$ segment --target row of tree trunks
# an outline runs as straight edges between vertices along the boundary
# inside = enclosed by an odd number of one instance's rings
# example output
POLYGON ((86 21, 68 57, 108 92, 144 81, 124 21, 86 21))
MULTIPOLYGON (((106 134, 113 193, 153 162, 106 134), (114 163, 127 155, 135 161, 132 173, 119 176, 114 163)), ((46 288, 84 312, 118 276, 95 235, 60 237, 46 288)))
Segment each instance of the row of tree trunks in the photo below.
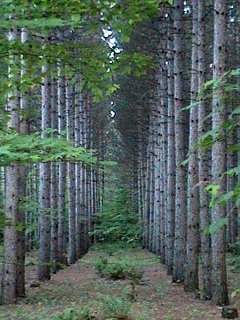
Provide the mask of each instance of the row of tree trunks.
MULTIPOLYGON (((97 179, 97 168, 90 164, 73 161, 57 160, 50 162, 44 162, 27 166, 15 164, 6 168, 3 172, 3 180, 2 189, 5 200, 5 212, 6 224, 4 234, 4 261, 1 296, 4 303, 15 303, 17 298, 25 296, 25 253, 39 247, 37 274, 39 281, 45 281, 50 279, 52 273, 56 273, 63 265, 72 264, 87 251, 92 242, 90 235, 93 227, 93 216, 97 215, 96 210, 100 210, 100 196, 96 194, 100 189, 97 179)), ((13 55, 9 51, 9 78, 16 87, 9 95, 6 108, 9 115, 8 124, 8 129, 22 135, 32 133, 31 126, 41 131, 41 137, 43 141, 49 138, 58 139, 67 139, 74 147, 82 147, 86 149, 95 148, 100 136, 93 141, 94 124, 90 117, 92 116, 90 110, 94 106, 90 93, 81 90, 81 77, 71 78, 66 75, 66 67, 63 61, 49 61, 49 57, 44 56, 44 48, 50 44, 56 35, 43 44, 43 66, 41 71, 42 77, 41 87, 39 86, 34 93, 40 97, 34 103, 34 108, 38 109, 41 118, 32 123, 27 109, 32 107, 32 88, 21 94, 17 87, 27 71, 27 66, 22 55, 18 57, 13 55), (17 62, 20 66, 19 75, 13 67, 17 62)), ((24 45, 29 36, 26 28, 21 31, 13 29, 8 36, 9 42, 21 40, 24 45)))
POLYGON ((227 236, 226 227, 221 227, 211 234, 207 232, 211 224, 217 224, 228 216, 228 243, 234 243, 239 235, 237 217, 233 202, 228 203, 227 212, 221 201, 210 209, 210 197, 205 187, 212 183, 219 186, 217 197, 232 190, 236 184, 231 177, 225 178, 224 172, 236 166, 236 157, 229 155, 226 163, 226 143, 231 146, 237 138, 229 135, 228 140, 216 138, 213 142, 211 151, 196 147, 199 139, 211 129, 219 128, 219 132, 225 137, 224 124, 227 118, 224 85, 212 88, 212 101, 204 96, 202 86, 210 79, 216 81, 223 76, 226 70, 229 53, 227 49, 227 17, 228 9, 226 0, 214 1, 214 8, 208 5, 204 0, 192 1, 190 6, 181 0, 175 0, 173 7, 169 6, 158 16, 160 41, 157 58, 160 67, 156 69, 152 82, 153 86, 149 100, 148 137, 147 148, 140 136, 145 124, 140 122, 138 154, 138 182, 139 202, 143 208, 139 213, 143 220, 144 231, 143 236, 143 245, 161 256, 161 261, 167 265, 168 273, 172 275, 174 282, 183 282, 186 291, 198 293, 200 287, 202 299, 212 299, 213 303, 220 305, 229 304, 227 284, 226 261, 227 236), (205 28, 210 21, 206 16, 206 11, 210 9, 213 18, 213 52, 207 50, 208 42, 212 41, 205 28), (185 51, 191 44, 191 58, 185 51), (191 20, 191 33, 189 27, 189 16, 191 20), (146 164, 145 173, 141 168, 146 164), (208 67, 211 62, 212 72, 208 67), (146 149, 146 153, 140 151, 146 149))

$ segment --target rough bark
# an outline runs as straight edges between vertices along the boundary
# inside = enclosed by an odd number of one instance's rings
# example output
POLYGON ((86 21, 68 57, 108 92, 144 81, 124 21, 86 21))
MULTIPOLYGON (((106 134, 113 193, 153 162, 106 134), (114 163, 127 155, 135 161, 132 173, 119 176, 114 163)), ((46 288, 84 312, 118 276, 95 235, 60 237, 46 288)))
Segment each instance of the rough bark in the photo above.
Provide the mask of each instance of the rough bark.
POLYGON ((188 174, 187 209, 187 239, 186 262, 186 273, 184 286, 186 291, 197 291, 199 286, 198 279, 198 264, 199 242, 199 200, 198 177, 198 155, 196 147, 198 139, 198 110, 194 104, 197 100, 198 88, 198 0, 192 0, 192 50, 191 73, 191 103, 193 106, 190 110, 189 129, 190 127, 189 138, 189 151, 188 174))
MULTIPOLYGON (((59 263, 65 265, 63 264, 67 264, 67 235, 66 212, 66 162, 61 161, 59 165, 59 174, 58 197, 58 247, 59 263)), ((66 111, 65 90, 65 82, 62 73, 62 66, 60 62, 58 65, 58 124, 60 136, 66 129, 66 111)))
MULTIPOLYGON (((81 203, 81 190, 80 186, 81 176, 81 167, 79 163, 75 163, 75 177, 76 199, 76 250, 77 257, 78 259, 81 255, 81 203)), ((78 81, 75 86, 76 95, 75 100, 75 146, 78 147, 80 146, 80 141, 81 125, 80 118, 82 103, 82 96, 79 91, 79 87, 80 83, 78 81)))
MULTIPOLYGON (((19 190, 20 202, 19 215, 18 219, 21 226, 18 231, 17 237, 18 237, 17 243, 18 249, 18 261, 19 259, 17 274, 17 285, 16 283, 17 291, 17 296, 21 297, 25 297, 25 223, 26 213, 23 206, 27 195, 26 189, 27 185, 27 178, 29 169, 28 166, 20 166, 19 171, 19 190)), ((20 121, 20 130, 19 128, 20 133, 25 135, 29 133, 29 118, 27 114, 27 110, 29 106, 28 95, 30 90, 26 90, 20 97, 20 108, 23 112, 23 116, 21 116, 20 121)), ((25 61, 23 57, 21 57, 21 79, 27 71, 27 66, 25 61)), ((21 42, 24 44, 28 39, 28 31, 24 28, 21 32, 21 42)))
MULTIPOLYGON (((229 304, 227 284, 226 261, 226 231, 224 227, 222 227, 212 234, 212 302, 218 305, 224 305, 229 304)), ((227 39, 226 34, 227 12, 227 5, 226 0, 216 0, 214 3, 214 50, 213 73, 213 80, 216 80, 223 75, 226 65, 226 47, 227 39)), ((225 140, 214 141, 212 152, 212 168, 213 182, 217 184, 219 187, 218 195, 221 196, 226 190, 226 182, 222 175, 226 169, 226 149, 225 140)), ((223 133, 223 123, 226 118, 226 108, 224 100, 224 88, 222 87, 214 90, 213 95, 213 111, 212 124, 213 128, 220 127, 220 132, 223 133)), ((217 203, 212 210, 212 223, 218 223, 220 220, 225 218, 225 208, 221 203, 217 203)))
MULTIPOLYGON (((51 187, 50 183, 51 175, 51 167, 50 163, 41 163, 39 167, 40 182, 39 191, 40 234, 39 252, 38 271, 38 279, 41 281, 50 280, 51 260, 51 211, 50 195, 51 187)), ((51 82, 49 78, 45 76, 43 80, 42 89, 42 112, 41 127, 42 133, 41 133, 43 140, 46 136, 46 129, 51 127, 51 122, 51 117, 50 119, 51 111, 50 94, 51 82)), ((47 73, 48 69, 47 63, 43 68, 43 73, 47 73)))
MULTIPOLYGON (((68 263, 73 264, 76 260, 76 223, 75 200, 76 195, 75 184, 75 164, 69 161, 67 163, 67 183, 68 203, 69 225, 69 252, 68 263)), ((67 123, 67 140, 74 142, 74 110, 73 89, 69 79, 66 79, 66 101, 67 123)))
MULTIPOLYGON (((198 168, 199 172, 199 203, 200 231, 202 276, 202 299, 211 299, 211 252, 210 235, 206 233, 206 231, 210 223, 210 214, 208 196, 205 188, 210 178, 209 170, 210 164, 209 154, 200 147, 198 156, 199 160, 198 168)), ((198 67, 199 95, 200 97, 198 109, 198 133, 199 137, 203 136, 208 131, 208 127, 206 122, 207 110, 207 106, 201 94, 201 87, 206 81, 206 35, 205 12, 205 0, 199 0, 198 3, 198 47, 199 45, 198 54, 198 61, 199 59, 198 67)))
POLYGON ((185 137, 184 133, 186 128, 185 126, 184 111, 182 111, 184 104, 183 78, 184 66, 183 62, 184 60, 184 46, 183 15, 183 0, 175 0, 174 3, 174 74, 174 97, 175 119, 175 137, 176 159, 176 178, 175 215, 175 233, 174 252, 173 275, 173 282, 181 281, 180 282, 184 281, 185 271, 186 245, 186 180, 185 167, 181 164, 185 159, 186 154, 185 151, 185 137))
MULTIPOLYGON (((19 221, 19 208, 20 186, 20 174, 18 165, 13 165, 5 168, 5 178, 6 182, 5 187, 5 201, 4 205, 5 217, 4 242, 4 255, 3 278, 3 303, 15 303, 17 296, 17 273, 19 265, 18 248, 17 240, 19 235, 18 231, 21 227, 21 221, 19 221)), ((16 88, 8 96, 7 110, 9 113, 8 128, 17 132, 19 132, 20 120, 18 111, 20 107, 19 102, 19 94, 16 88)), ((10 80, 14 79, 17 75, 13 73, 12 68, 15 59, 10 52, 9 61, 9 76, 10 80)), ((8 34, 8 41, 15 41, 18 36, 17 30, 13 29, 8 34)))
MULTIPOLYGON (((58 174, 59 170, 58 169, 58 164, 54 163, 51 163, 51 208, 52 212, 51 217, 51 250, 52 272, 56 273, 59 268, 58 240, 58 174)), ((55 77, 54 79, 54 73, 51 82, 51 127, 56 131, 51 135, 57 139, 58 133, 58 116, 57 93, 57 83, 55 77)), ((54 72, 55 68, 53 67, 54 72)))
POLYGON ((175 167, 175 131, 174 124, 175 120, 174 105, 174 76, 173 53, 173 46, 172 27, 170 24, 173 11, 171 10, 169 13, 168 41, 167 47, 168 57, 167 55, 168 61, 168 152, 167 175, 167 200, 166 223, 166 262, 168 270, 168 274, 172 275, 173 269, 174 243, 175 223, 175 174, 176 176, 175 167))

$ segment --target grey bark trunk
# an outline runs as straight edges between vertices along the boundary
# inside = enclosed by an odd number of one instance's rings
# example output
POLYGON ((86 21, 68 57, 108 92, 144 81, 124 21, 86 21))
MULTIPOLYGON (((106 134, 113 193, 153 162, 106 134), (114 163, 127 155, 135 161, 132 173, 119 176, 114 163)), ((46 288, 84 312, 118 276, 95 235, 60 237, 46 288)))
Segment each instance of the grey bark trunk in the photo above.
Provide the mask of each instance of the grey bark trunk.
MULTIPOLYGON (((186 263, 186 273, 184 286, 186 291, 197 291, 199 286, 198 279, 198 270, 199 236, 199 200, 198 177, 198 155, 196 147, 198 139, 198 109, 194 105, 190 110, 190 122, 189 129, 190 127, 189 138, 189 152, 188 175, 187 214, 187 240, 186 263)), ((198 0, 192 0, 192 51, 191 74, 191 104, 196 104, 198 92, 198 0)))
MULTIPOLYGON (((19 237, 18 229, 21 228, 21 221, 19 221, 19 208, 20 186, 20 173, 18 165, 13 165, 6 168, 5 173, 6 184, 5 185, 5 201, 4 205, 5 217, 4 242, 4 255, 3 278, 3 303, 15 303, 17 296, 17 273, 19 266, 18 249, 17 241, 19 237)), ((16 88, 8 97, 7 110, 9 113, 8 128, 17 132, 19 132, 20 121, 19 114, 19 94, 16 88)), ((15 60, 10 51, 9 62, 9 78, 12 79, 18 75, 13 74, 12 67, 15 60)), ((18 35, 17 31, 14 29, 8 33, 8 41, 15 41, 18 35)))
MULTIPOLYGON (((75 263, 76 259, 76 223, 75 200, 76 196, 75 183, 75 164, 71 162, 67 162, 67 181, 68 203, 69 225, 69 253, 68 262, 71 264, 75 263)), ((74 144, 74 110, 73 89, 70 80, 66 79, 66 101, 67 123, 67 138, 70 142, 71 140, 74 144)))
MULTIPOLYGON (((58 164, 54 163, 51 163, 51 208, 52 212, 51 217, 51 250, 52 272, 56 273, 59 268, 58 240, 58 173, 59 171, 58 164)), ((58 133, 58 118, 57 89, 57 85, 56 80, 52 77, 51 86, 51 125, 52 129, 57 130, 51 135, 57 139, 58 133)))
MULTIPOLYGON (((167 73, 165 51, 161 51, 164 58, 162 62, 162 73, 160 81, 161 87, 161 101, 160 99, 161 107, 161 137, 162 147, 161 164, 162 186, 162 191, 161 189, 162 197, 162 201, 161 232, 161 259, 162 263, 166 263, 166 217, 167 195, 167 155, 168 157, 167 150, 168 152, 167 145, 167 137, 168 123, 167 119, 168 113, 167 108, 168 110, 168 101, 167 97, 168 89, 167 73)), ((163 44, 167 44, 164 41, 163 44)))
MULTIPOLYGON (((212 234, 212 302, 218 305, 224 305, 229 304, 227 284, 226 259, 226 228, 222 227, 212 234)), ((226 0, 215 0, 214 5, 214 50, 213 73, 213 80, 216 80, 224 74, 226 63, 226 47, 227 39, 226 35, 227 17, 227 5, 226 0)), ((218 195, 221 196, 226 190, 226 182, 222 175, 226 169, 226 148, 225 141, 221 140, 222 141, 214 141, 212 152, 212 168, 213 182, 219 185, 218 195)), ((222 87, 213 91, 213 111, 212 124, 213 128, 221 127, 220 132, 223 132, 223 123, 226 118, 226 107, 223 99, 224 95, 224 89, 222 87)), ((218 223, 220 220, 225 218, 225 208, 221 203, 217 203, 212 210, 212 223, 218 223)))
MULTIPOLYGON (((59 263, 64 265, 67 264, 67 234, 66 211, 66 162, 61 161, 59 165, 59 174, 58 197, 58 247, 59 263)), ((66 129, 66 111, 65 90, 65 82, 62 73, 62 66, 60 62, 58 65, 58 119, 59 134, 63 134, 66 129)))
MULTIPOLYGON (((81 233, 80 235, 81 229, 81 190, 80 186, 81 174, 81 167, 79 163, 75 163, 75 174, 76 202, 76 251, 77 257, 78 259, 81 255, 81 233)), ((80 146, 81 123, 80 121, 81 111, 81 106, 82 102, 81 95, 79 91, 79 87, 80 83, 78 82, 77 81, 75 88, 76 93, 75 102, 75 146, 78 147, 80 146)))
MULTIPOLYGON (((167 59, 168 57, 168 140, 168 152, 167 175, 167 200, 166 223, 166 262, 168 270, 168 274, 172 275, 173 271, 174 244, 175 228, 175 178, 176 174, 175 165, 175 129, 174 122, 175 124, 174 99, 174 75, 173 52, 173 46, 172 27, 169 20, 168 35, 168 42, 167 46, 168 54, 167 59)), ((170 18, 174 10, 171 10, 169 14, 170 18)))
MULTIPOLYGON (((21 297, 25 297, 25 222, 26 212, 24 212, 23 204, 24 204, 27 195, 26 193, 27 179, 29 168, 26 166, 20 166, 19 171, 19 183, 20 183, 19 187, 20 199, 19 218, 18 218, 21 228, 19 228, 17 237, 18 237, 17 243, 18 249, 18 261, 19 259, 17 274, 17 296, 21 297)), ((27 112, 28 106, 27 94, 30 92, 26 91, 25 93, 20 96, 20 108, 23 112, 23 115, 20 120, 20 133, 25 135, 29 133, 29 124, 27 112)), ((26 62, 24 60, 21 56, 21 78, 26 74, 27 70, 26 62)), ((28 31, 24 28, 21 32, 21 42, 24 44, 28 39, 28 31)))
POLYGON ((182 164, 186 156, 185 147, 185 137, 184 133, 186 128, 185 126, 184 111, 182 111, 184 104, 183 76, 184 68, 183 60, 184 56, 184 42, 183 35, 184 37, 183 22, 183 0, 175 0, 174 3, 174 77, 174 96, 175 118, 175 137, 176 159, 176 185, 175 208, 175 233, 174 252, 173 275, 173 281, 175 282, 179 281, 183 283, 185 275, 186 242, 186 175, 185 168, 182 164))
MULTIPOLYGON (((41 281, 50 280, 51 260, 51 204, 50 197, 51 187, 50 183, 51 175, 51 167, 50 163, 41 163, 39 168, 40 180, 39 193, 40 227, 39 259, 38 264, 38 279, 41 281)), ((49 78, 45 76, 43 80, 42 89, 42 119, 41 125, 42 135, 43 140, 46 136, 46 129, 51 127, 51 109, 50 96, 51 82, 49 78)), ((43 73, 47 73, 48 69, 47 63, 43 68, 43 73)))
MULTIPOLYGON (((207 193, 205 189, 206 185, 209 183, 210 177, 209 170, 210 164, 210 160, 207 152, 199 148, 199 163, 198 167, 199 173, 199 201, 200 233, 202 269, 202 299, 211 299, 211 252, 210 235, 205 232, 209 226, 210 222, 209 202, 207 193)), ((201 87, 206 81, 206 67, 207 63, 206 58, 206 35, 205 12, 206 7, 205 0, 198 0, 198 39, 199 37, 198 43, 199 47, 198 52, 198 57, 199 61, 198 66, 198 70, 199 92, 200 98, 198 110, 198 133, 199 137, 203 136, 208 131, 208 127, 205 119, 207 115, 207 106, 201 94, 201 87)))

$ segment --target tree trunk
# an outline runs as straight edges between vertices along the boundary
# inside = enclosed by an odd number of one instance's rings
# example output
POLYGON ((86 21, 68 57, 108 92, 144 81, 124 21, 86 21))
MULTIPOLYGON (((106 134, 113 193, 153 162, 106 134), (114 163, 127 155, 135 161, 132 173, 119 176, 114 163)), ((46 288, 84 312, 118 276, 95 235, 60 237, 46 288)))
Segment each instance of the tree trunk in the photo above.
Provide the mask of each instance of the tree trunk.
MULTIPOLYGON (((50 280, 51 260, 51 208, 50 197, 51 187, 50 183, 51 175, 51 167, 50 163, 40 163, 39 173, 40 175, 39 198, 40 222, 40 236, 39 251, 38 274, 38 279, 41 281, 50 280)), ((46 138, 46 129, 51 127, 51 119, 50 117, 51 113, 50 92, 51 86, 51 82, 48 77, 44 76, 42 87, 42 118, 41 122, 42 126, 42 139, 46 138)), ((48 70, 47 62, 43 68, 43 73, 46 73, 48 70)))
MULTIPOLYGON (((58 247, 59 263, 64 265, 67 264, 67 234, 66 211, 66 162, 61 161, 59 165, 59 170, 58 201, 58 247)), ((58 120, 59 133, 62 134, 66 129, 66 112, 65 89, 65 82, 62 73, 62 66, 59 61, 58 68, 58 116, 59 122, 58 120)))
MULTIPOLYGON (((213 269, 212 276, 212 302, 218 305, 224 305, 229 304, 227 284, 226 261, 226 228, 222 227, 212 234, 212 265, 213 269)), ((226 35, 227 11, 227 5, 226 0, 215 0, 214 5, 214 50, 213 73, 213 80, 216 80, 224 74, 226 63, 226 47, 227 39, 226 35)), ((225 140, 214 141, 212 152, 212 168, 213 182, 219 186, 218 195, 221 196, 226 190, 226 181, 222 176, 226 169, 226 149, 225 140)), ((220 127, 220 132, 223 133, 223 124, 226 118, 226 109, 224 101, 224 89, 221 85, 221 88, 215 89, 213 93, 213 122, 212 124, 213 128, 220 127)), ((225 218, 225 208, 221 203, 217 203, 212 210, 212 223, 217 223, 225 218)))
MULTIPOLYGON (((28 166, 20 166, 19 171, 19 190, 20 202, 19 215, 18 219, 21 226, 18 231, 18 238, 17 242, 18 250, 18 261, 19 259, 17 274, 17 296, 21 297, 25 297, 25 224, 26 214, 23 207, 27 195, 26 191, 27 183, 27 178, 29 169, 28 166)), ((28 90, 21 95, 20 100, 20 109, 23 111, 23 115, 20 120, 20 134, 24 135, 29 134, 29 122, 27 112, 26 112, 29 106, 28 101, 27 95, 30 94, 28 90), (25 110, 25 116, 24 114, 25 110)), ((25 75, 27 71, 26 69, 27 67, 23 57, 21 57, 21 79, 25 75)), ((21 42, 24 44, 28 39, 28 31, 24 28, 21 32, 21 42)))
MULTIPOLYGON (((188 175, 188 184, 187 207, 187 240, 186 263, 185 290, 190 291, 197 291, 199 286, 198 279, 198 264, 199 242, 199 190, 197 185, 198 183, 198 156, 196 146, 198 139, 198 110, 195 105, 190 110, 189 152, 188 175)), ((192 51, 191 74, 191 104, 196 103, 198 91, 198 18, 198 0, 192 0, 192 51)))
MULTIPOLYGON (((69 161, 67 163, 67 180, 68 202, 69 224, 69 263, 71 264, 75 263, 76 259, 76 223, 75 200, 76 195, 75 186, 75 164, 69 161)), ((74 109, 73 90, 70 80, 66 79, 66 101, 67 123, 67 140, 74 142, 74 109)))
MULTIPOLYGON (((15 303, 17 296, 17 285, 18 281, 17 272, 19 268, 19 263, 21 263, 18 256, 18 239, 20 239, 20 234, 18 230, 22 229, 21 220, 19 222, 19 217, 20 179, 20 171, 18 165, 13 165, 6 168, 5 173, 6 184, 5 185, 5 205, 4 203, 5 217, 4 242, 4 255, 3 278, 3 303, 15 303)), ((7 110, 9 112, 8 127, 11 130, 19 131, 20 124, 19 111, 20 106, 19 103, 19 94, 16 88, 8 97, 7 110)), ((13 73, 12 68, 16 59, 10 53, 9 60, 9 77, 12 81, 17 75, 13 73)), ((8 33, 8 41, 15 41, 18 36, 18 32, 14 29, 8 33)))
POLYGON ((172 276, 173 270, 174 245, 175 227, 175 178, 176 174, 175 165, 175 129, 174 122, 175 124, 174 101, 174 76, 173 53, 173 47, 172 26, 170 25, 173 11, 171 8, 169 12, 168 41, 167 47, 168 69, 168 151, 167 174, 167 200, 166 223, 166 261, 168 274, 172 276))
MULTIPOLYGON (((76 192, 76 250, 77 258, 81 258, 81 233, 80 235, 81 229, 81 183, 80 185, 81 179, 81 166, 78 162, 75 165, 75 180, 76 186, 75 184, 76 192)), ((81 94, 79 91, 80 80, 76 84, 75 89, 76 93, 75 102, 75 146, 78 147, 80 146, 81 123, 80 119, 81 115, 82 99, 81 94)))
POLYGON ((175 0, 174 3, 174 77, 174 96, 175 118, 175 137, 176 159, 176 181, 175 212, 175 233, 174 252, 173 275, 173 282, 183 282, 185 274, 186 243, 186 180, 185 167, 181 164, 185 159, 186 154, 185 149, 185 137, 184 133, 186 128, 185 126, 184 111, 182 111, 184 104, 183 78, 184 66, 183 62, 184 58, 184 42, 183 35, 184 37, 183 22, 183 0, 175 0))
MULTIPOLYGON (((202 299, 211 299, 211 259, 210 236, 206 232, 207 229, 210 223, 210 217, 208 196, 205 188, 210 179, 209 171, 210 161, 208 153, 200 148, 198 156, 199 160, 198 168, 199 172, 199 200, 200 234, 201 248, 202 270, 202 299)), ((206 81, 206 41, 205 4, 205 0, 199 0, 198 3, 198 42, 199 49, 198 50, 198 69, 199 93, 200 97, 198 111, 198 136, 201 137, 209 130, 205 119, 207 115, 207 106, 201 94, 201 87, 206 81)))
MULTIPOLYGON (((52 271, 55 274, 59 268, 58 240, 58 173, 59 171, 58 164, 54 163, 51 163, 51 208, 52 212, 51 219, 51 249, 52 271)), ((53 76, 51 83, 51 127, 56 131, 52 135, 52 137, 57 138, 58 134, 58 116, 57 93, 57 84, 53 74, 53 76)))

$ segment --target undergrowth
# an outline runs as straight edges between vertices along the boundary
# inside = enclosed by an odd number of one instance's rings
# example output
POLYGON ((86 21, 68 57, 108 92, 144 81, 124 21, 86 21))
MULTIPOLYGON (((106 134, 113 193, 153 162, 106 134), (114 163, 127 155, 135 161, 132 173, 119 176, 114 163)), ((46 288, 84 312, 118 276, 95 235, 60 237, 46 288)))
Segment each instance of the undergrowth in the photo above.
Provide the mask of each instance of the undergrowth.
POLYGON ((52 320, 112 320, 116 319, 123 320, 148 320, 144 315, 139 314, 134 317, 131 304, 126 298, 118 297, 114 297, 107 295, 101 295, 101 301, 99 306, 96 310, 92 310, 90 307, 86 306, 81 310, 79 310, 76 304, 75 304, 52 317, 52 320))
POLYGON ((136 266, 131 264, 130 262, 124 259, 120 260, 111 261, 106 258, 101 258, 96 262, 95 267, 98 273, 101 277, 107 277, 114 280, 121 280, 128 279, 133 281, 137 283, 138 282, 142 279, 143 275, 144 272, 142 268, 136 266))
POLYGON ((108 183, 109 187, 105 189, 105 193, 104 204, 99 215, 95 219, 95 227, 92 233, 99 242, 106 242, 111 244, 116 243, 123 242, 126 244, 138 244, 142 233, 142 230, 138 220, 138 215, 133 209, 131 204, 132 202, 130 195, 131 193, 128 186, 124 185, 115 187, 115 182, 111 181, 112 177, 108 183))

